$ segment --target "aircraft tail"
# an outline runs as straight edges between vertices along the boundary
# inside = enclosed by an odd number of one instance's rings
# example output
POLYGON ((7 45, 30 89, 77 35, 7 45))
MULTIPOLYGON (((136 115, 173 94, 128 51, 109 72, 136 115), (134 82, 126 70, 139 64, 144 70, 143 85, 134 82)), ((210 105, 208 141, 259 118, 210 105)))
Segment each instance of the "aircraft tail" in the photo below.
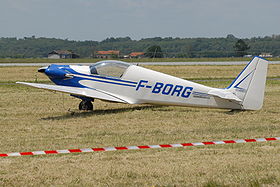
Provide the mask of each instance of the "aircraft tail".
POLYGON ((262 108, 264 97, 264 95, 266 80, 268 64, 268 61, 259 57, 254 57, 243 70, 236 78, 227 89, 235 95, 241 100, 241 105, 244 110, 258 110, 262 108))

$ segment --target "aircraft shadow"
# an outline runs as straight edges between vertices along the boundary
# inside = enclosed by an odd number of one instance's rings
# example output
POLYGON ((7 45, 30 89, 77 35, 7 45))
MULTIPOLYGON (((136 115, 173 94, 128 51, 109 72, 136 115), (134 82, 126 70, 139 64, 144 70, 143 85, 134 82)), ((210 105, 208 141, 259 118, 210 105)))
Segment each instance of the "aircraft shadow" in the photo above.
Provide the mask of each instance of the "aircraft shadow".
MULTIPOLYGON (((58 116, 49 117, 41 118, 41 120, 60 120, 76 118, 80 118, 84 117, 93 116, 103 115, 120 113, 131 112, 137 110, 150 110, 155 109, 159 111, 167 111, 170 109, 166 108, 169 106, 159 105, 148 105, 146 106, 139 106, 123 108, 109 109, 102 110, 102 109, 90 111, 81 111, 77 110, 73 111, 68 111, 68 113, 58 116)), ((245 111, 241 110, 231 110, 229 111, 220 111, 223 113, 230 115, 234 115, 245 111)), ((184 112, 188 112, 192 110, 186 109, 188 110, 184 110, 184 112)))
POLYGON ((224 112, 229 115, 233 115, 238 114, 244 112, 244 110, 233 110, 235 109, 228 111, 224 112))
POLYGON ((166 107, 168 106, 153 105, 155 106, 139 106, 124 108, 109 109, 103 110, 84 111, 70 111, 67 113, 63 115, 51 117, 41 118, 41 120, 59 120, 75 118, 79 118, 98 115, 103 115, 119 113, 129 112, 137 110, 156 109, 166 107))

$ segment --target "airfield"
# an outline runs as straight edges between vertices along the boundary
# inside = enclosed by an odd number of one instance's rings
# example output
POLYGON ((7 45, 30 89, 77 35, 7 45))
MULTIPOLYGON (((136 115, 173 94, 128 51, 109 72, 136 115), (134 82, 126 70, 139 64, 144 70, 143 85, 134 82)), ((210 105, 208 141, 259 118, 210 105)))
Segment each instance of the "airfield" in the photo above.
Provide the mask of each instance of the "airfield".
MULTIPOLYGON (((69 149, 100 147, 165 144, 255 138, 280 137, 280 64, 270 64, 269 66, 264 105, 260 111, 231 112, 227 110, 168 106, 132 105, 111 103, 95 100, 93 112, 81 112, 77 108, 80 101, 66 94, 51 92, 15 84, 16 81, 50 83, 47 77, 36 71, 40 66, 0 67, 0 153, 27 151, 69 149)), ((77 153, 72 154, 14 157, 0 158, 0 186, 40 185, 125 186, 265 186, 280 185, 280 141, 258 143, 217 145, 198 147, 117 151, 111 152, 77 153)), ((227 87, 245 65, 149 65, 148 68, 210 86, 222 88, 227 87)))

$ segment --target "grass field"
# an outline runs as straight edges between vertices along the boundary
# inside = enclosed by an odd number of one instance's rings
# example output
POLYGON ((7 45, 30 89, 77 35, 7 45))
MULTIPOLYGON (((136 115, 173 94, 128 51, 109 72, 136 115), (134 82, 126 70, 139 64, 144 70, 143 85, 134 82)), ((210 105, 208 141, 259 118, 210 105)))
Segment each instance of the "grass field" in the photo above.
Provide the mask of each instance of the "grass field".
MULTIPOLYGON (((0 75, 0 153, 43 150, 97 147, 162 144, 196 142, 233 139, 272 137, 280 136, 280 80, 268 80, 263 110, 232 113, 227 110, 194 108, 167 106, 133 105, 119 104, 95 101, 95 112, 81 112, 76 109, 80 100, 68 96, 67 94, 55 93, 19 85, 11 84, 16 81, 28 81, 49 82, 45 76, 36 72, 37 67, 1 67, 0 75)), ((280 142, 276 142, 223 145, 214 145, 202 147, 143 150, 139 151, 124 151, 58 155, 14 157, 0 158, 0 186, 44 185, 93 186, 280 186, 280 142)), ((233 78, 242 70, 243 66, 149 66, 149 68, 184 78, 197 79, 216 79, 233 78)), ((280 65, 269 65, 268 78, 279 77, 280 65)), ((199 83, 219 87, 226 87, 231 81, 205 81, 199 83)))

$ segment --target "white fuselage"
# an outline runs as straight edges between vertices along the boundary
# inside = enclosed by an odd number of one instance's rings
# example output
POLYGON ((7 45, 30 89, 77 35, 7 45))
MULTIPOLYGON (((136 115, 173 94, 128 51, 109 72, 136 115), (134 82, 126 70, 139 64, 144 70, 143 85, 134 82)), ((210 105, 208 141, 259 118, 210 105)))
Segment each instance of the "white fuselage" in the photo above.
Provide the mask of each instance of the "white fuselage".
MULTIPOLYGON (((241 109, 240 104, 234 101, 227 100, 208 94, 209 90, 216 89, 196 83, 172 76, 134 65, 130 65, 119 81, 115 79, 108 81, 104 81, 80 80, 79 83, 87 87, 109 94, 126 101, 131 104, 142 104, 146 103, 149 104, 172 105, 188 106, 207 107, 222 108, 241 109)), ((88 71, 85 67, 81 68, 81 66, 71 66, 72 69, 81 73, 85 73, 88 71)))

